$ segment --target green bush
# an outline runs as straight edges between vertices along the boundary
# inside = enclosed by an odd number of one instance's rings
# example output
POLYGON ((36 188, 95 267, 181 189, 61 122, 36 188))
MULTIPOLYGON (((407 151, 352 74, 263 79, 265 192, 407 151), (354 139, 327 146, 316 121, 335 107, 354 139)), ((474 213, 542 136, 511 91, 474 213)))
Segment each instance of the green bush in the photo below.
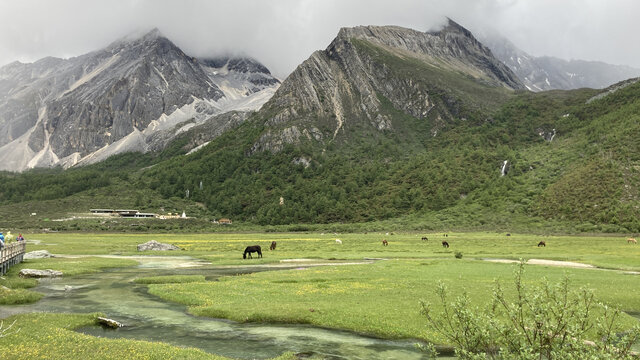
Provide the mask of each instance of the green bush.
MULTIPOLYGON (((623 334, 620 322, 622 315, 620 311, 596 301, 592 292, 583 288, 573 290, 567 277, 558 284, 550 284, 545 278, 538 286, 526 287, 523 281, 524 264, 522 260, 515 273, 515 298, 507 299, 499 282, 495 286, 492 305, 484 310, 471 305, 469 298, 465 292, 452 301, 448 298, 446 287, 441 282, 436 290, 443 308, 441 315, 435 315, 431 305, 422 301, 422 313, 430 325, 445 336, 455 347, 456 356, 463 359, 634 359, 631 347, 640 337, 640 326, 636 326, 623 334)), ((428 351, 433 354, 433 346, 428 351)))

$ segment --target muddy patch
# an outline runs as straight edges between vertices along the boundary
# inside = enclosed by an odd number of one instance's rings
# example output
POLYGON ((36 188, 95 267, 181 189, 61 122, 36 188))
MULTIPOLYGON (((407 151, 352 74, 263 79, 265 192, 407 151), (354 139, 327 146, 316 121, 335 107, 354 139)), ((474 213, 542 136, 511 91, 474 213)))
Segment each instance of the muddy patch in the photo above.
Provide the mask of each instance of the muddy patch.
MULTIPOLYGON (((551 260, 541 259, 528 259, 525 264, 532 265, 539 265, 561 267, 575 268, 594 269, 598 269, 597 267, 589 264, 580 263, 576 262, 564 261, 551 260)), ((519 263, 519 260, 505 259, 481 259, 484 261, 499 263, 519 263)))
MULTIPOLYGON (((606 269, 597 267, 593 265, 575 262, 541 259, 530 259, 525 262, 528 265, 538 265, 560 267, 570 268, 587 269, 597 270, 604 271, 613 271, 618 272, 622 274, 629 275, 640 275, 640 272, 636 271, 632 271, 617 269, 606 269)), ((505 259, 494 259, 486 258, 480 260, 497 263, 506 263, 510 264, 515 263, 519 263, 519 260, 505 259)))

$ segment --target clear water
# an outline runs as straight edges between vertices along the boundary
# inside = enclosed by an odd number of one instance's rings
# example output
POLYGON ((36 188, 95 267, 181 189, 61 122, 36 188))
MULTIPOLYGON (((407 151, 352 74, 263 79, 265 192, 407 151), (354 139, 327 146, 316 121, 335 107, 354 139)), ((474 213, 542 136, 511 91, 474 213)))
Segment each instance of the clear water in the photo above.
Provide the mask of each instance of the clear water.
POLYGON ((165 302, 147 293, 146 286, 133 283, 133 279, 144 276, 179 274, 204 274, 209 281, 221 276, 256 271, 248 269, 228 269, 197 267, 193 268, 184 267, 191 259, 175 258, 153 258, 142 260, 141 266, 67 278, 43 280, 35 290, 44 293, 45 297, 36 304, 16 306, 0 306, 0 319, 16 313, 35 312, 41 311, 75 313, 103 312, 109 317, 121 322, 127 326, 116 330, 106 329, 97 326, 78 329, 84 333, 96 336, 159 341, 181 346, 195 347, 211 353, 242 359, 263 359, 277 356, 287 351, 319 356, 328 359, 422 359, 428 357, 415 348, 415 341, 394 341, 371 338, 348 332, 293 325, 241 324, 228 321, 190 316, 184 306, 165 302))

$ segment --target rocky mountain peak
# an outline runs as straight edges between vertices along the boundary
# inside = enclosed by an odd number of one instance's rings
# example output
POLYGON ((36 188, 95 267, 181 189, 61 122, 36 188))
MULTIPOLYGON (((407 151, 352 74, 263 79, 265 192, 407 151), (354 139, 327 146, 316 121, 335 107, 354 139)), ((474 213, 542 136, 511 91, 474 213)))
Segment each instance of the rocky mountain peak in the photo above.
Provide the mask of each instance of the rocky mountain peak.
MULTIPOLYGON (((0 170, 20 171, 28 168, 60 165, 67 166, 98 161, 116 153, 126 151, 148 151, 150 141, 156 133, 180 128, 181 123, 189 121, 197 123, 205 121, 214 115, 233 110, 255 110, 268 100, 280 83, 254 60, 226 61, 236 69, 259 69, 267 73, 236 76, 237 72, 216 72, 185 53, 156 28, 148 32, 119 39, 105 48, 70 59, 45 58, 32 64, 17 64, 0 69, 0 170)), ((163 138, 170 138, 176 134, 172 132, 163 138)))
POLYGON ((475 39, 472 33, 461 25, 450 18, 447 17, 447 22, 441 30, 435 32, 433 33, 440 34, 458 34, 462 36, 475 39))
POLYGON ((271 115, 265 122, 267 128, 250 151, 280 151, 285 144, 294 144, 309 141, 323 147, 331 143, 347 143, 365 129, 375 136, 392 136, 406 125, 396 121, 392 111, 399 111, 413 118, 423 120, 428 124, 430 134, 434 136, 451 124, 467 116, 465 109, 485 106, 491 93, 498 98, 511 90, 524 88, 515 75, 503 64, 493 57, 490 50, 477 41, 469 31, 450 20, 448 25, 436 32, 426 32, 395 26, 359 26, 340 29, 337 36, 324 51, 316 51, 287 78, 272 99, 265 106, 271 115), (466 101, 474 105, 462 104, 466 101))
POLYGON ((469 73, 474 73, 473 77, 482 77, 495 84, 514 89, 523 89, 524 87, 515 75, 503 64, 492 55, 491 51, 476 39, 471 32, 449 18, 447 24, 439 31, 423 32, 397 26, 360 26, 349 28, 342 28, 335 39, 326 50, 331 55, 342 48, 342 43, 354 39, 366 41, 381 46, 390 51, 399 54, 403 52, 408 53, 412 56, 417 56, 437 66, 443 65, 469 73))
POLYGON ((237 56, 225 55, 221 56, 204 58, 199 59, 200 62, 209 67, 214 68, 224 68, 228 71, 235 71, 241 73, 261 73, 271 75, 271 74, 267 67, 251 57, 245 56, 237 56))
POLYGON ((143 36, 143 39, 152 40, 152 39, 165 38, 165 37, 157 27, 155 27, 152 29, 143 36))

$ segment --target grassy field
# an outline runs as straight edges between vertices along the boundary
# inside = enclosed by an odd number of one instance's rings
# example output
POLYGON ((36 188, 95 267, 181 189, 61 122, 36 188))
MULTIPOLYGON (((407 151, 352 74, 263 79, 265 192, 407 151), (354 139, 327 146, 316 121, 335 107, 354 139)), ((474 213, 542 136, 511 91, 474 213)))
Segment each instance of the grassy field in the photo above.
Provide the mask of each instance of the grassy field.
MULTIPOLYGON (((190 256, 209 261, 214 265, 272 265, 287 259, 311 259, 296 263, 300 267, 290 270, 263 272, 208 281, 201 276, 169 276, 140 278, 136 282, 147 284, 151 293, 169 301, 186 304, 193 315, 230 319, 243 322, 305 323, 322 327, 344 329, 385 338, 416 338, 442 343, 441 335, 431 330, 420 314, 420 300, 437 303, 435 288, 439 280, 448 285, 453 296, 467 292, 475 306, 487 306, 495 279, 510 289, 514 265, 481 261, 486 258, 517 259, 547 259, 580 262, 597 266, 604 269, 576 269, 534 265, 526 266, 526 283, 535 285, 543 277, 555 282, 569 275, 573 287, 583 286, 593 290, 599 300, 629 312, 640 313, 640 298, 632 289, 640 289, 640 276, 626 273, 640 270, 640 246, 627 244, 624 236, 544 236, 523 234, 467 233, 401 233, 322 234, 318 233, 139 234, 27 234, 28 251, 45 249, 55 254, 78 255, 96 255, 89 257, 32 260, 13 268, 5 281, 8 286, 17 289, 29 287, 31 283, 16 278, 15 273, 22 267, 58 269, 70 275, 112 267, 132 266, 134 260, 94 257, 100 255, 172 255, 190 256), (161 252, 137 252, 136 245, 150 240, 171 243, 180 247, 183 251, 161 252), (362 260, 366 258, 385 259, 364 265, 305 267, 310 262, 325 262, 335 260, 362 260), (263 246, 263 259, 242 260, 244 247, 255 244, 263 246), (272 240, 278 242, 276 251, 267 250, 272 240), (540 240, 546 241, 547 247, 536 247, 540 240), (446 249, 441 246, 442 239, 452 246, 446 249), (382 239, 388 240, 389 246, 382 246, 382 239), (456 253, 462 253, 462 259, 454 258, 456 253), (420 240, 425 235, 429 241, 420 240)), ((45 327, 41 330, 48 334, 59 332, 60 327, 45 327)), ((37 321, 58 323, 65 317, 50 320, 45 316, 37 321)), ((637 322, 628 316, 623 322, 625 327, 637 322)), ((63 321, 90 321, 72 318, 63 321)))
POLYGON ((485 258, 529 259, 536 258, 582 262, 600 267, 630 270, 640 270, 640 247, 627 244, 625 236, 544 236, 523 234, 469 233, 451 233, 445 238, 442 233, 375 233, 361 234, 281 233, 174 234, 96 234, 51 233, 27 235, 27 240, 39 240, 39 244, 28 244, 28 250, 47 250, 55 254, 88 255, 118 254, 123 255, 158 255, 157 251, 138 252, 136 246, 150 240, 178 245, 183 251, 164 252, 160 255, 186 255, 208 260, 214 264, 248 264, 241 258, 244 247, 251 245, 262 245, 264 258, 252 260, 251 264, 277 262, 283 259, 297 258, 330 259, 394 258, 403 259, 452 258, 456 252, 461 252, 464 259, 485 258), (267 250, 272 241, 278 242, 276 251, 267 250), (448 250, 441 246, 441 240, 447 240, 451 246, 448 250), (536 247, 537 243, 542 240, 547 243, 547 247, 536 247), (381 243, 382 239, 387 239, 390 245, 384 248, 381 243), (340 239, 343 245, 337 245, 334 239, 340 239), (421 241, 422 236, 427 236, 429 241, 421 241))

